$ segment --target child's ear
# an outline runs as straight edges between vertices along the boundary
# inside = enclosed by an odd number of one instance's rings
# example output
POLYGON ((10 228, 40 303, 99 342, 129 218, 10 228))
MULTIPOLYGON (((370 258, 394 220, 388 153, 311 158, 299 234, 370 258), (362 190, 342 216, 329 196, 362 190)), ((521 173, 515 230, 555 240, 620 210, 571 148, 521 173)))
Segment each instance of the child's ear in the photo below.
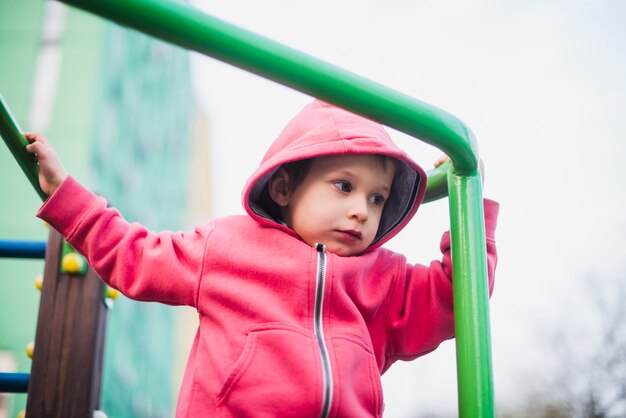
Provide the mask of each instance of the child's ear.
POLYGON ((285 207, 288 205, 290 196, 290 180, 289 175, 285 169, 281 167, 277 172, 273 175, 268 184, 268 191, 271 198, 277 205, 281 207, 285 207))

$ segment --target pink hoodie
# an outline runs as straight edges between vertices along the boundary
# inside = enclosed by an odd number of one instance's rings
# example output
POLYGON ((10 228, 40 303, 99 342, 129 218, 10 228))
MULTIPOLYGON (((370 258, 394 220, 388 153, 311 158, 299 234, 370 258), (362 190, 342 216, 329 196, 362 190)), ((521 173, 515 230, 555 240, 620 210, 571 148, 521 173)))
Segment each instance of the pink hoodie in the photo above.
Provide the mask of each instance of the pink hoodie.
MULTIPOLYGON (((37 213, 81 252, 104 281, 133 299, 196 307, 200 321, 182 383, 176 414, 178 418, 218 417, 382 417, 383 403, 380 376, 397 360, 410 360, 434 350, 443 341, 453 337, 453 320, 449 234, 445 233, 441 242, 443 261, 432 261, 429 266, 408 264, 403 256, 379 247, 410 221, 423 197, 426 182, 423 170, 394 145, 382 126, 316 100, 305 108, 279 136, 244 189, 243 204, 250 216, 233 216, 200 225, 192 232, 152 232, 137 223, 129 224, 102 200, 68 177, 37 213), (401 162, 401 169, 395 178, 390 201, 386 205, 378 235, 371 247, 360 256, 341 257, 307 245, 291 230, 267 216, 258 199, 274 169, 287 162, 326 154, 376 153, 392 156, 401 162)), ((494 234, 499 205, 486 199, 485 212, 490 290, 493 285, 496 256, 494 234)))

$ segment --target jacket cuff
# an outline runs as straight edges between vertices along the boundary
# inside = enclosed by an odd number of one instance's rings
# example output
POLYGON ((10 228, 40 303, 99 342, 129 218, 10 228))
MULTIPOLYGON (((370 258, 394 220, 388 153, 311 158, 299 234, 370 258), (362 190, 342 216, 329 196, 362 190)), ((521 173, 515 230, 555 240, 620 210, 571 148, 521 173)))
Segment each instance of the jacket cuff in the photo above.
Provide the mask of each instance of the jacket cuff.
POLYGON ((97 202, 100 198, 84 187, 72 177, 68 176, 52 195, 45 201, 38 211, 36 216, 47 222, 52 227, 67 238, 80 223, 84 216, 97 202))

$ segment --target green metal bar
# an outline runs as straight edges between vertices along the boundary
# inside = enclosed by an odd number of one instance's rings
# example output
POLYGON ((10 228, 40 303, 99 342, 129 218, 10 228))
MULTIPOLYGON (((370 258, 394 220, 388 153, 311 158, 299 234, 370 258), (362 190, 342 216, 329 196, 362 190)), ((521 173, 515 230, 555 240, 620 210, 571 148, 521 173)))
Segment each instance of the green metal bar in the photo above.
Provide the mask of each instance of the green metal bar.
POLYGON ((456 173, 451 169, 448 176, 450 210, 453 277, 455 332, 459 404, 459 416, 464 417, 495 417, 489 321, 488 286, 488 277, 486 261, 485 230, 481 180, 478 171, 469 176, 456 173))
MULTIPOLYGON (((43 201, 48 197, 40 188, 38 180, 38 169, 36 160, 33 155, 25 150, 25 147, 28 143, 1 94, 0 95, 0 134, 14 157, 43 201)), ((447 171, 439 167, 427 172, 428 178, 426 194, 424 201, 429 202, 439 199, 447 195, 447 171)))
POLYGON ((427 187, 424 199, 424 203, 426 203, 440 199, 448 195, 448 189, 447 180, 448 172, 451 167, 451 162, 447 161, 437 167, 426 172, 427 176, 427 187))
POLYGON ((38 170, 37 161, 34 155, 28 152, 25 148, 28 143, 15 119, 11 113, 1 94, 0 95, 0 135, 19 165, 42 200, 46 200, 47 196, 40 187, 38 177, 38 170))
POLYGON ((179 46, 202 53, 334 104, 406 133, 438 147, 451 157, 458 172, 472 172, 477 166, 477 145, 471 130, 461 121, 449 113, 323 61, 200 12, 194 8, 179 2, 156 0, 63 0, 64 2, 179 46))

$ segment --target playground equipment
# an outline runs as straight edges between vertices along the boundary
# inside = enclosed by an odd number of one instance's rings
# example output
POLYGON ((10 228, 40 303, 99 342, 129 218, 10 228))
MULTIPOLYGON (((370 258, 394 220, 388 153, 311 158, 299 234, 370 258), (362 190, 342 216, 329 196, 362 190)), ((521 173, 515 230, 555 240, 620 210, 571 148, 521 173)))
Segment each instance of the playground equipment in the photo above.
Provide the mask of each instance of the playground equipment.
MULTIPOLYGON (((115 293, 108 293, 100 279, 87 265, 86 261, 67 244, 59 233, 51 229, 48 242, 0 240, 0 257, 46 259, 43 277, 36 279, 35 286, 42 291, 35 339, 38 348, 26 347, 32 360, 31 373, 0 373, 0 392, 28 392, 27 406, 28 416, 32 418, 48 416, 87 417, 98 411, 107 309, 110 305, 109 297, 115 297, 115 293)), ((36 162, 25 149, 27 141, 5 102, 0 95, 0 134, 42 199, 47 197, 38 186, 36 162)))
POLYGON ((41 249, 45 250, 45 261, 44 280, 40 286, 42 292, 35 339, 37 348, 29 343, 25 349, 32 359, 31 373, 0 373, 0 392, 28 392, 27 404, 28 416, 33 418, 48 416, 85 417, 93 415, 99 406, 104 337, 106 324, 107 307, 103 301, 105 294, 104 285, 91 269, 74 267, 87 264, 70 248, 58 232, 51 230, 48 242, 0 241, 0 257, 44 258, 41 249), (62 266, 69 255, 69 269, 62 266))
MULTIPOLYGON (((184 4, 159 0, 147 2, 139 0, 62 0, 67 3, 123 25, 179 46, 202 53, 321 99, 406 133, 440 149, 451 157, 451 164, 429 172, 427 200, 433 200, 448 194, 451 226, 455 321, 459 402, 459 416, 464 417, 494 417, 487 277, 481 179, 478 168, 479 157, 476 141, 470 129, 461 121, 446 112, 322 61, 202 13, 184 4)), ((24 150, 25 140, 16 126, 2 127, 1 133, 12 153, 40 196, 45 197, 38 185, 36 165, 31 155, 24 150)))

